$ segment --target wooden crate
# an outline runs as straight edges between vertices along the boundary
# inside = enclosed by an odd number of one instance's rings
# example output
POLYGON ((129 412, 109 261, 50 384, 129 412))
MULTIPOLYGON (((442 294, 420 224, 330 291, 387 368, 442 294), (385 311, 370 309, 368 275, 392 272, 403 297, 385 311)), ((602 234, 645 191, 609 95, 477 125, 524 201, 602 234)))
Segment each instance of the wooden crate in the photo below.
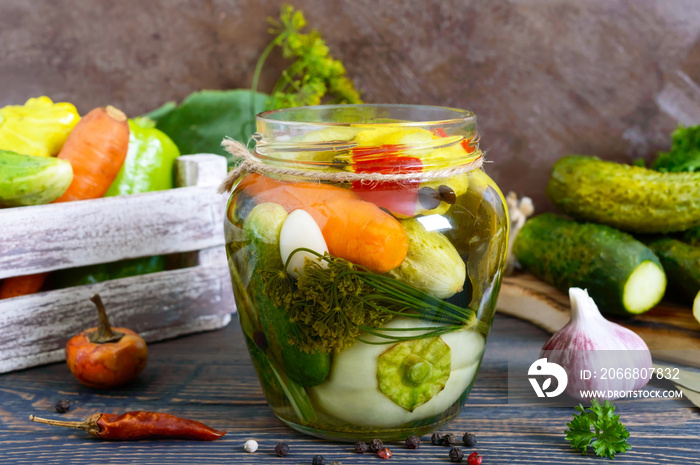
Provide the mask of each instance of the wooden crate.
POLYGON ((227 325, 235 309, 224 246, 223 225, 225 198, 215 192, 226 173, 226 160, 218 155, 201 154, 183 156, 177 160, 177 189, 136 195, 0 210, 0 279, 11 277, 146 256, 191 252, 198 257, 195 266, 0 300, 0 373, 63 360, 65 344, 70 337, 87 328, 96 325, 97 313, 89 298, 97 292, 102 296, 113 326, 127 327, 140 333, 148 343, 185 334, 219 328, 227 325))

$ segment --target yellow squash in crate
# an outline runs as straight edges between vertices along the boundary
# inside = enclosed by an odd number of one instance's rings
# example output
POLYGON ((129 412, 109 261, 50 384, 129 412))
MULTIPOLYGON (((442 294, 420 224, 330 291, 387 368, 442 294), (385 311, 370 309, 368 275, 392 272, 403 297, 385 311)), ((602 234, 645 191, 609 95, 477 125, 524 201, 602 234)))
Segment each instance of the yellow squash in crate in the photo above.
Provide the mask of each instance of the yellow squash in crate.
POLYGON ((67 102, 55 103, 48 97, 43 96, 36 98, 31 98, 23 105, 10 105, 0 108, 0 149, 27 155, 47 157, 57 155, 69 134, 80 118, 75 106, 67 102))

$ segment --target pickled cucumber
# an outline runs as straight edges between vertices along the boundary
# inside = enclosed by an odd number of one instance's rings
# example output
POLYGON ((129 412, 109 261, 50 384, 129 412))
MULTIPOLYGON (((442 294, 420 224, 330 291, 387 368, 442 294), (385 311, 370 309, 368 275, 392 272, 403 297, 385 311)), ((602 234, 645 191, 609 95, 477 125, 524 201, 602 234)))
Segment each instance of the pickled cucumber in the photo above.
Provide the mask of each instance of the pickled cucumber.
POLYGON ((290 320, 286 310, 276 305, 264 294, 262 279, 257 271, 261 269, 272 269, 281 270, 283 266, 279 248, 279 234, 283 223, 287 216, 286 210, 280 205, 272 203, 263 203, 254 207, 250 212, 244 224, 243 231, 251 252, 248 258, 249 266, 254 267, 250 282, 251 294, 258 308, 262 325, 272 352, 280 361, 288 377, 302 386, 312 386, 323 382, 330 373, 330 355, 321 352, 305 353, 288 341, 296 326, 290 320))
POLYGON ((683 298, 691 302, 694 300, 700 291, 700 248, 692 246, 680 241, 669 238, 662 238, 648 242, 649 246, 659 258, 668 278, 670 289, 681 294, 683 298))
POLYGON ((639 233, 665 233, 685 230, 700 224, 700 173, 662 173, 644 168, 604 161, 595 157, 572 155, 563 158, 555 163, 547 189, 548 198, 564 212, 580 220, 595 222, 612 226, 625 231, 639 233))
POLYGON ((649 310, 662 299, 666 286, 666 277, 658 258, 649 248, 629 235, 610 227, 591 223, 579 223, 567 220, 548 212, 528 220, 516 238, 513 251, 524 268, 545 281, 566 292, 571 287, 585 288, 603 312, 621 314, 638 314, 649 310))

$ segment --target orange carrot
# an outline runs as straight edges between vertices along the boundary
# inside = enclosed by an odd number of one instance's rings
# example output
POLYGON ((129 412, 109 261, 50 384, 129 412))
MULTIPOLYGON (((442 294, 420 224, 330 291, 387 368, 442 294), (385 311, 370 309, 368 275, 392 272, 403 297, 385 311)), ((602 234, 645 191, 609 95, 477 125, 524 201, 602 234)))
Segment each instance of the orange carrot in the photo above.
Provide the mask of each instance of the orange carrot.
MULTIPOLYGON (((103 197, 119 172, 124 161, 128 150, 129 129, 126 115, 115 107, 94 108, 73 128, 57 157, 70 162, 73 170, 73 181, 63 195, 52 203, 91 199, 103 197)), ((48 273, 42 273, 34 275, 9 278, 3 285, 2 290, 10 297, 34 293, 40 289, 48 273)))
POLYGON ((53 202, 63 202, 67 201, 91 199, 103 197, 119 172, 127 154, 129 134, 129 130, 126 115, 114 107, 108 106, 104 108, 96 108, 89 112, 72 130, 58 156, 59 158, 70 161, 74 174, 73 181, 64 194, 53 202))
POLYGON ((404 259, 408 248, 408 238, 402 226, 396 219, 373 204, 362 200, 351 190, 330 185, 315 183, 288 183, 276 181, 256 174, 250 174, 244 178, 239 187, 258 202, 272 202, 280 204, 289 212, 298 209, 302 209, 308 212, 318 224, 331 254, 348 260, 378 273, 383 273, 399 266, 404 259))
POLYGON ((36 293, 40 290, 45 280, 48 273, 41 273, 37 274, 7 278, 0 287, 0 299, 10 298, 25 295, 36 293))

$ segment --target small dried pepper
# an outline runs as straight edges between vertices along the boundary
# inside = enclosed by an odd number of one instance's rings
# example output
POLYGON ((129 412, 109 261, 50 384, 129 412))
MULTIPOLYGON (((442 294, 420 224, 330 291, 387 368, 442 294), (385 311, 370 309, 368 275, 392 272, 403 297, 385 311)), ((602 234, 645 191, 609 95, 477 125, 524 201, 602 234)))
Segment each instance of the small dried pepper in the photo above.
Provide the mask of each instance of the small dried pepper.
POLYGON ((99 312, 99 327, 89 329, 80 333, 69 340, 66 346, 66 361, 69 368, 78 381, 87 386, 94 388, 109 389, 123 385, 135 379, 144 368, 147 362, 148 352, 145 341, 136 333, 130 329, 111 326, 100 296, 96 294, 90 299, 96 306, 99 312))
POLYGON ((106 440, 137 440, 151 438, 164 438, 209 441, 218 439, 225 435, 226 431, 219 431, 197 421, 181 418, 165 413, 159 413, 143 411, 134 411, 121 414, 96 413, 83 422, 75 421, 62 421, 45 419, 30 415, 30 421, 57 426, 73 428, 82 430, 93 436, 106 440))

